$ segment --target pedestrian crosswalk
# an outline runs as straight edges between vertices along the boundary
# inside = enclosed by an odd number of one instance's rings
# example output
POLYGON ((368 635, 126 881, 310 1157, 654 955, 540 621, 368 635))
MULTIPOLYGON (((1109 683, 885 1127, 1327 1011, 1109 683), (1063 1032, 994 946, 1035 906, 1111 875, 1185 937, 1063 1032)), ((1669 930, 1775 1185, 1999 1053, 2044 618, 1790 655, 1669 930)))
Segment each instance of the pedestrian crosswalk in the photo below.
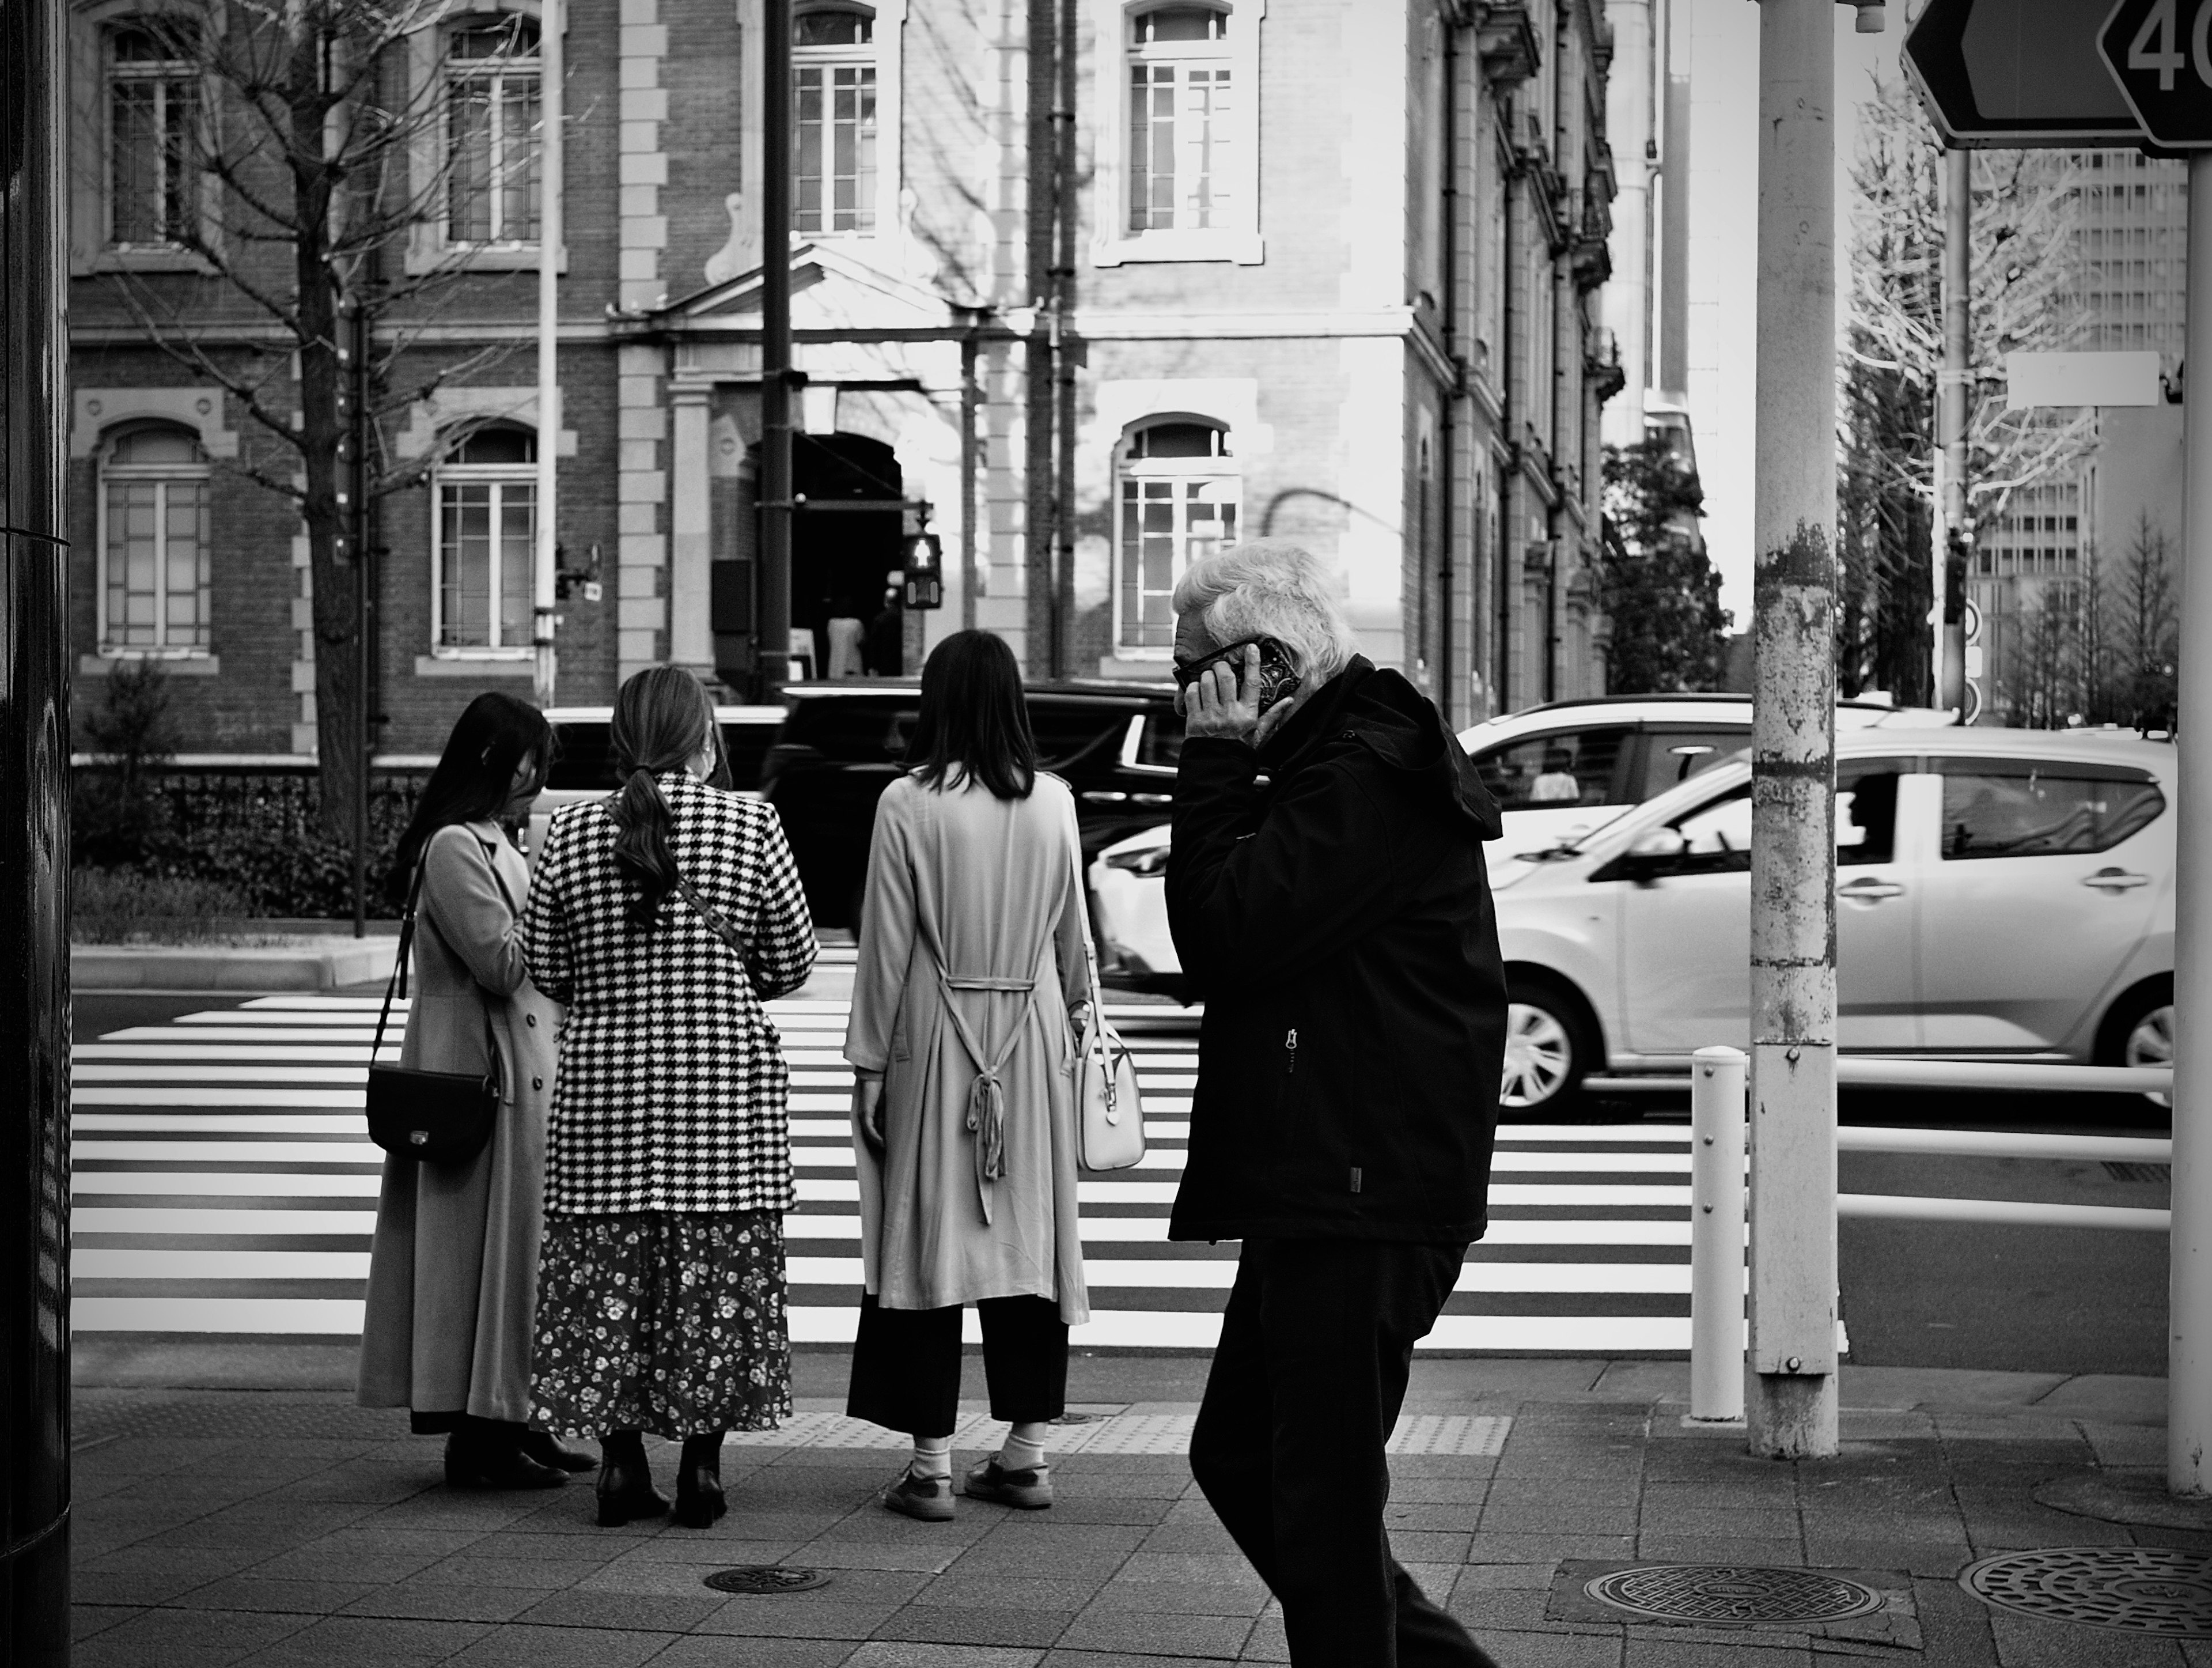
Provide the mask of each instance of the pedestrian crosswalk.
MULTIPOLYGON (((80 1332, 346 1336, 358 1335, 382 1154, 367 1140, 362 1109, 377 1002, 363 996, 269 996, 116 1031, 75 1050, 74 1324, 80 1332)), ((1488 1237, 1471 1251, 1453 1298, 1425 1349, 1497 1354, 1676 1354, 1688 1349, 1689 1139, 1685 1124, 1650 1121, 1601 1125, 1508 1125, 1499 1130, 1488 1237)), ((1200 1349, 1212 1347, 1235 1269, 1236 1246, 1170 1243, 1166 1223, 1183 1161, 1196 1064, 1196 1027, 1180 1009, 1135 1006, 1110 1012, 1133 1045, 1152 1148, 1140 1168, 1079 1181, 1080 1226, 1094 1317, 1073 1338, 1078 1348, 1200 1349)), ((841 1055, 847 1008, 842 1001, 795 999, 770 1004, 791 1068, 790 1129, 799 1201, 786 1221, 793 1337, 802 1344, 850 1341, 861 1281, 856 1187, 847 1114, 852 1076, 841 1055)))

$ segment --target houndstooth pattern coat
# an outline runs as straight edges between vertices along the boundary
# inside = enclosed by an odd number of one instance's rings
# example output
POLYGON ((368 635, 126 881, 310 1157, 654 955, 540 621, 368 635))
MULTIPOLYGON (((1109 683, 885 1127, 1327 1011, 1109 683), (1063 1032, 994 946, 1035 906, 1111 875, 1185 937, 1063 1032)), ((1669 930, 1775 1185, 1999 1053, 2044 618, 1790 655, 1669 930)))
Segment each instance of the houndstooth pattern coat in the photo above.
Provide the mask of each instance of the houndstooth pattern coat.
POLYGON ((670 846, 679 871, 726 920, 752 940, 766 987, 756 991, 737 953, 672 889, 647 932, 632 926, 627 913, 635 886, 615 866, 612 801, 581 802, 556 811, 532 882, 523 946, 533 983, 567 1007, 549 1123, 545 1210, 555 1214, 789 1210, 794 1199, 787 1123, 787 1074, 777 1033, 761 1004, 803 984, 816 959, 812 923, 777 813, 763 802, 719 791, 678 769, 657 778, 672 812, 670 846))

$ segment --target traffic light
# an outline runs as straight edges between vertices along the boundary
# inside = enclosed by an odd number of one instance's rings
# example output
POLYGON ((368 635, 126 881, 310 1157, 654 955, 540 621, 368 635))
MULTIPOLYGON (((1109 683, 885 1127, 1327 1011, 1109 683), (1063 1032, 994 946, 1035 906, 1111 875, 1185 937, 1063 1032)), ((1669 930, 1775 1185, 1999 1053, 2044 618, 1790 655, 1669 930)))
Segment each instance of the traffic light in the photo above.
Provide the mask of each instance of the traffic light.
POLYGON ((935 610, 943 605, 942 546, 939 537, 924 530, 909 536, 904 543, 903 604, 908 610, 935 610))

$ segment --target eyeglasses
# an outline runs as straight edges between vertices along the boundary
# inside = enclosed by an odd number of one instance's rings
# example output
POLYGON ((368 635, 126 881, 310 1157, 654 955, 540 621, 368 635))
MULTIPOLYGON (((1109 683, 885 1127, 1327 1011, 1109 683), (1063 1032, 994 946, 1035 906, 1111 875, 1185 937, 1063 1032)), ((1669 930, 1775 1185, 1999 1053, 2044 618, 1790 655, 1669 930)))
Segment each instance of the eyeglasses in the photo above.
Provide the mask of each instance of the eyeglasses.
POLYGON ((1241 659, 1243 649, 1265 641, 1262 636, 1255 635, 1220 648, 1194 661, 1173 666, 1171 674, 1179 690, 1185 690, 1212 667, 1235 657, 1241 659))

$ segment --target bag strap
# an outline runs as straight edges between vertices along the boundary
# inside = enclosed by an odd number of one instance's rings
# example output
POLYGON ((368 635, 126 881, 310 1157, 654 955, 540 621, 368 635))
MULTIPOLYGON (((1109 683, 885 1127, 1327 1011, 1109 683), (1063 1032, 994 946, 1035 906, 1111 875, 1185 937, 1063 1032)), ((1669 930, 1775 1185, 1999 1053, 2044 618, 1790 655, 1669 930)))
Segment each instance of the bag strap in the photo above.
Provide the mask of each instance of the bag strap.
POLYGON ((370 1064, 377 1063, 395 992, 404 996, 407 991, 407 974, 425 865, 423 860, 426 852, 418 855, 404 909, 401 930, 392 972, 387 984, 372 1046, 370 1064))

